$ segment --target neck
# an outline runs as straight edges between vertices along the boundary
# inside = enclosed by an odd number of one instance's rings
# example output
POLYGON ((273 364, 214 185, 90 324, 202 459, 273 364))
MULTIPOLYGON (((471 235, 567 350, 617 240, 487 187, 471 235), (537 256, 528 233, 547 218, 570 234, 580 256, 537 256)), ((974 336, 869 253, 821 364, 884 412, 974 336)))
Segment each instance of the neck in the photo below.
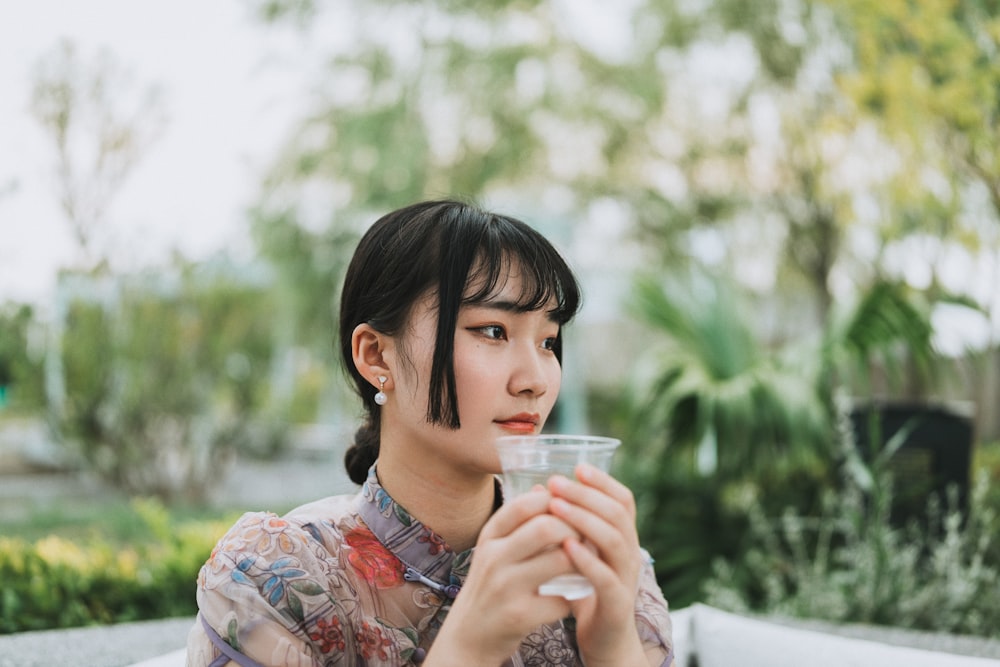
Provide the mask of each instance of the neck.
POLYGON ((469 477, 462 477, 451 471, 429 466, 415 470, 412 463, 400 460, 384 447, 378 461, 379 482, 390 496, 423 524, 441 536, 455 552, 465 551, 475 545, 480 531, 493 512, 495 500, 495 483, 492 475, 480 475, 469 477))

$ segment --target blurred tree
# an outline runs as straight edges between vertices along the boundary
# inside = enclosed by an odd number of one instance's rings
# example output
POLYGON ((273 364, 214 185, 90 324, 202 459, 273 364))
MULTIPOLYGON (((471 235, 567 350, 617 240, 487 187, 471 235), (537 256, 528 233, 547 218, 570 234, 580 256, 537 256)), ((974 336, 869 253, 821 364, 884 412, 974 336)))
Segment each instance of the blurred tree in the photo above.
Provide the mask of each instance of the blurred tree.
MULTIPOLYGON (((594 55, 578 42, 565 16, 542 3, 495 3, 471 7, 452 2, 383 2, 349 3, 325 10, 351 25, 350 36, 332 46, 323 99, 288 149, 283 176, 322 185, 341 209, 384 211, 433 193, 481 195, 512 188, 536 198, 553 186, 569 186, 575 204, 601 196, 607 188, 603 174, 608 162, 629 149, 646 144, 644 135, 627 131, 659 112, 664 81, 653 59, 658 43, 651 34, 630 45, 627 63, 616 64, 594 55), (570 160, 567 147, 575 148, 570 160)), ((256 3, 267 18, 294 16, 319 23, 313 3, 256 3)))
MULTIPOLYGON (((888 141, 892 178, 877 198, 879 213, 889 224, 885 225, 885 259, 927 266, 925 273, 916 277, 934 298, 948 292, 962 291, 966 304, 985 312, 991 353, 1000 316, 1000 202, 1000 5, 994 0, 940 0, 875 3, 858 0, 828 0, 849 35, 853 65, 838 78, 839 87, 888 141)), ((973 383, 979 382, 979 395, 993 397, 998 377, 995 363, 976 363, 973 383)), ((995 432, 1000 423, 990 410, 980 410, 978 430, 983 433, 995 432)))
MULTIPOLYGON (((988 194, 995 213, 1000 213, 1000 69, 996 66, 1000 55, 1000 5, 994 0, 932 0, 918 3, 900 2, 874 3, 861 0, 829 0, 849 27, 857 68, 841 77, 844 90, 878 121, 885 132, 897 140, 905 140, 908 148, 918 157, 946 157, 954 168, 978 182, 988 194)), ((936 158, 930 164, 941 165, 936 158)))
POLYGON ((3 394, 0 398, 0 406, 30 412, 39 411, 44 408, 44 392, 43 388, 41 350, 37 340, 32 340, 39 331, 32 305, 8 302, 0 305, 0 384, 3 394))
POLYGON ((237 449, 267 452, 283 434, 286 424, 272 415, 268 389, 272 334, 268 290, 243 278, 238 280, 180 263, 172 280, 163 274, 154 279, 104 279, 103 299, 94 278, 80 278, 81 290, 69 299, 66 332, 61 344, 67 394, 60 430, 90 469, 114 485, 130 493, 159 496, 168 500, 200 500, 212 487, 237 449))
MULTIPOLYGON (((990 290, 972 290, 972 296, 988 309, 1000 289, 1000 155, 1000 3, 988 0, 869 3, 857 0, 828 0, 848 29, 855 66, 839 78, 840 87, 892 143, 896 159, 896 177, 885 197, 893 222, 888 235, 896 241, 919 232, 936 241, 923 246, 923 255, 929 255, 931 289, 940 289, 940 269, 956 247, 973 261, 978 254, 992 253, 994 267, 990 290)), ((994 320, 1000 315, 990 309, 994 320)))
MULTIPOLYGON (((317 104, 285 151, 260 209, 261 230, 298 226, 310 232, 300 246, 317 255, 303 265, 331 264, 319 258, 342 256, 359 226, 373 215, 418 198, 443 194, 489 197, 544 210, 541 216, 586 222, 601 215, 600 203, 612 199, 641 240, 637 261, 656 261, 677 270, 708 252, 717 254, 712 265, 730 267, 736 276, 755 275, 755 289, 771 293, 779 282, 793 327, 770 333, 788 338, 828 326, 838 282, 841 296, 863 291, 878 278, 885 247, 909 238, 944 234, 942 214, 953 221, 958 213, 952 200, 926 198, 905 207, 890 188, 913 182, 920 162, 898 153, 843 94, 853 65, 851 46, 865 41, 854 34, 866 11, 889 16, 903 9, 855 9, 863 4, 830 0, 768 0, 750 5, 736 0, 691 4, 638 1, 605 9, 535 2, 457 3, 386 0, 332 5, 304 0, 254 0, 252 4, 264 20, 292 22, 305 32, 335 30, 317 104), (867 234, 876 243, 865 251, 845 240, 867 234), (836 11, 845 7, 852 13, 848 21, 836 11)), ((311 313, 328 311, 333 284, 326 277, 321 300, 308 300, 311 313)), ((305 255, 279 257, 279 265, 305 255)))
POLYGON ((307 351, 305 361, 321 368, 319 385, 308 390, 316 396, 316 404, 304 410, 300 401, 296 418, 305 421, 334 421, 338 416, 342 386, 329 371, 336 368, 339 363, 334 337, 336 329, 336 298, 350 252, 356 243, 357 236, 353 229, 335 225, 323 230, 310 230, 294 222, 295 212, 289 209, 279 211, 258 209, 252 212, 252 231, 262 254, 275 269, 275 282, 272 288, 275 295, 272 326, 276 354, 272 358, 271 383, 274 401, 289 403, 296 401, 298 371, 296 367, 303 359, 300 351, 307 351))
POLYGON ((106 259, 95 246, 98 229, 105 225, 110 204, 145 151, 162 129, 164 117, 158 91, 154 86, 136 90, 130 77, 109 52, 102 53, 91 62, 82 61, 73 43, 64 40, 37 64, 32 89, 31 111, 51 140, 56 154, 55 172, 57 196, 75 241, 79 245, 82 265, 89 269, 106 259))

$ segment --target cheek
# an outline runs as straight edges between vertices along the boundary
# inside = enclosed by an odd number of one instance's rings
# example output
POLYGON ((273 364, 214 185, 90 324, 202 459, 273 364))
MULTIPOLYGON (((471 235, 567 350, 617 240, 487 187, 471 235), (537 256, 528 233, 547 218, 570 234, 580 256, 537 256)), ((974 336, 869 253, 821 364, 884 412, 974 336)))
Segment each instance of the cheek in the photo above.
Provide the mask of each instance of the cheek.
POLYGON ((476 387, 482 386, 484 382, 489 382, 491 377, 500 377, 495 363, 491 363, 490 355, 479 349, 478 345, 471 343, 460 344, 456 343, 453 356, 453 365, 456 382, 458 386, 460 396, 467 391, 475 391, 476 387))
POLYGON ((549 394, 551 394, 551 400, 554 403, 561 389, 562 377, 562 372, 560 364, 556 361, 554 361, 552 370, 550 372, 549 381, 549 394))

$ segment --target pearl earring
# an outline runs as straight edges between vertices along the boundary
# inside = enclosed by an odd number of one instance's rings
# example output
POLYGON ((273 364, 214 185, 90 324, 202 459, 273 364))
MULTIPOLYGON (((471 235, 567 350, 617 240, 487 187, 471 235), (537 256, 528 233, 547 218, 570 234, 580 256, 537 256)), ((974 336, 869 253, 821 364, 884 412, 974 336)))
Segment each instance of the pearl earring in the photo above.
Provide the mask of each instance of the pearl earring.
POLYGON ((379 376, 378 379, 380 386, 379 391, 375 394, 374 399, 375 403, 381 406, 386 405, 388 398, 384 391, 384 385, 388 378, 385 376, 379 376))

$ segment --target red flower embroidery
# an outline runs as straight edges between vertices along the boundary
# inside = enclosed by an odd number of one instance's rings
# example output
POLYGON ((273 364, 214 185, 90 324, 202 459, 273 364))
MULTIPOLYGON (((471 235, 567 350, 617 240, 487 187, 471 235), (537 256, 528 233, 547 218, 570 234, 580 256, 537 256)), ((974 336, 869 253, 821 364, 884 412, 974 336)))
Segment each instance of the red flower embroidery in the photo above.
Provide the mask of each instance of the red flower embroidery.
POLYGON ((362 622, 361 626, 354 635, 363 658, 368 659, 377 655, 380 660, 387 660, 389 657, 386 647, 391 647, 392 643, 390 639, 382 636, 381 628, 371 625, 367 622, 362 622))
POLYGON ((432 555, 437 555, 443 551, 451 551, 450 547, 445 543, 443 538, 435 533, 431 532, 428 532, 418 538, 418 542, 429 544, 428 552, 432 555))
POLYGON ((340 618, 335 616, 328 622, 324 619, 317 620, 317 631, 309 634, 310 639, 321 642, 321 653, 328 653, 335 648, 341 651, 345 648, 345 638, 341 627, 340 618))
POLYGON ((356 527, 345 535, 345 540, 351 548, 347 557, 349 562, 364 579, 379 589, 392 588, 403 584, 404 565, 382 545, 371 531, 363 527, 356 527))

